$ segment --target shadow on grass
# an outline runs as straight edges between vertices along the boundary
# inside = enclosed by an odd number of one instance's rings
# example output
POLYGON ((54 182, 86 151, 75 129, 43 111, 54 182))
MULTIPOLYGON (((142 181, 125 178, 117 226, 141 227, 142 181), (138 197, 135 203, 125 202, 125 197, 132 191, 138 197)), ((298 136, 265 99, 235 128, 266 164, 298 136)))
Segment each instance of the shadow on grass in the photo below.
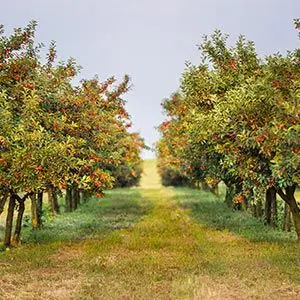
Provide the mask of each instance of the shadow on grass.
POLYGON ((250 213, 241 211, 234 211, 223 202, 224 197, 223 193, 219 198, 208 192, 186 188, 175 188, 176 194, 173 198, 174 201, 182 207, 190 210, 192 217, 201 223, 218 230, 227 230, 244 237, 252 241, 277 242, 295 242, 296 236, 294 233, 289 233, 274 229, 271 228, 264 225, 263 220, 253 217, 250 213))
POLYGON ((87 202, 81 205, 75 212, 69 213, 63 213, 57 216, 53 220, 47 218, 41 229, 33 232, 30 227, 30 219, 27 227, 23 228, 22 237, 22 243, 35 243, 42 244, 60 241, 64 242, 85 240, 104 236, 115 230, 123 228, 129 228, 135 225, 142 216, 148 213, 151 208, 150 204, 142 198, 138 189, 116 189, 106 193, 105 197, 101 199, 92 198, 87 202))
MULTIPOLYGON (((255 242, 261 254, 261 257, 279 270, 282 275, 286 276, 294 282, 300 283, 300 275, 299 271, 300 265, 299 253, 300 247, 300 243, 297 242, 295 233, 288 233, 265 226, 262 220, 255 218, 251 214, 246 212, 234 211, 227 206, 223 201, 224 195, 218 198, 210 193, 204 191, 185 188, 175 188, 176 194, 173 199, 177 204, 184 208, 189 209, 192 217, 198 222, 216 230, 224 231, 228 231, 242 237, 251 242, 255 242)), ((243 251, 247 251, 247 247, 241 242, 238 247, 244 247, 243 251)))

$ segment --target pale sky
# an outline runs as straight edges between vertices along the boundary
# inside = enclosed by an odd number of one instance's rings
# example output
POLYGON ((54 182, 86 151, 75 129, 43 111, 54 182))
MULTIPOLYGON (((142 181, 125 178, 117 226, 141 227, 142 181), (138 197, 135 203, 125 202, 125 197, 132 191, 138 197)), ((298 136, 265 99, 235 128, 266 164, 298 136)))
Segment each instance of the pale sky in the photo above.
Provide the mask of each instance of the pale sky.
MULTIPOLYGON (((201 43, 201 37, 205 34, 210 34, 216 29, 220 29, 225 33, 230 34, 230 41, 234 41, 239 34, 244 34, 249 39, 255 42, 258 53, 263 56, 277 52, 284 53, 299 47, 298 35, 293 26, 293 19, 300 16, 300 0, 253 0, 249 1, 239 0, 131 0, 124 1, 120 0, 53 0, 49 1, 37 0, 0 0, 0 24, 4 24, 8 33, 15 27, 24 27, 31 19, 38 20, 37 41, 47 44, 54 39, 57 43, 58 57, 64 60, 73 56, 83 68, 79 78, 91 78, 97 73, 101 80, 114 75, 120 80, 125 73, 132 78, 132 89, 126 96, 128 110, 131 115, 134 125, 133 129, 140 132, 150 147, 159 137, 155 128, 163 119, 160 103, 162 99, 167 97, 178 88, 180 75, 184 69, 185 61, 198 62, 199 52, 196 45, 201 43)), ((155 154, 145 151, 144 157, 149 158, 155 154)))

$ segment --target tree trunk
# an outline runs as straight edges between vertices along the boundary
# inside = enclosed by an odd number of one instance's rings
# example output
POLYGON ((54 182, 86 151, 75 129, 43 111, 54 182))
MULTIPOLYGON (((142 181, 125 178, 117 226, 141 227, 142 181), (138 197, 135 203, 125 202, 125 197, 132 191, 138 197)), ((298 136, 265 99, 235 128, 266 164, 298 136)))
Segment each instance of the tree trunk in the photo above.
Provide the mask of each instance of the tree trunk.
POLYGON ((73 207, 72 206, 72 190, 70 186, 68 186, 66 190, 65 203, 66 204, 65 211, 67 212, 71 212, 73 207))
POLYGON ((277 226, 277 208, 276 195, 276 191, 275 187, 271 187, 266 190, 265 208, 265 224, 268 225, 269 225, 274 228, 277 226))
POLYGON ((40 225, 38 221, 38 217, 37 204, 37 199, 36 194, 32 194, 30 197, 31 201, 31 208, 32 224, 32 229, 33 231, 37 229, 40 225))
POLYGON ((1 215, 4 209, 4 207, 8 197, 8 195, 5 191, 2 195, 1 193, 0 200, 0 215, 1 215))
MULTIPOLYGON (((240 182, 234 185, 235 188, 234 192, 234 196, 236 196, 240 194, 242 194, 243 190, 243 184, 240 182)), ((245 199, 240 202, 236 203, 233 204, 233 208, 236 210, 243 210, 241 209, 245 208, 245 199)))
POLYGON ((19 202, 19 204, 18 213, 16 222, 14 235, 12 240, 12 244, 15 246, 17 246, 18 245, 20 241, 20 237, 22 226, 22 221, 24 213, 25 207, 25 203, 24 205, 25 200, 21 199, 17 201, 19 202))
POLYGON ((48 198, 48 202, 50 206, 51 214, 53 216, 55 216, 54 204, 53 197, 52 187, 50 185, 47 189, 48 198))
POLYGON ((77 204, 80 205, 81 203, 81 193, 79 188, 77 186, 76 188, 76 194, 77 204))
POLYGON ((80 203, 80 193, 78 187, 79 186, 74 185, 73 188, 72 193, 73 207, 75 211, 80 203))
POLYGON ((77 189, 76 185, 73 185, 72 188, 72 207, 73 211, 77 209, 78 206, 77 189))
POLYGON ((291 211, 289 206, 285 201, 284 206, 284 215, 283 226, 283 230, 286 231, 290 232, 291 230, 291 211))
POLYGON ((47 189, 48 197, 49 204, 51 208, 51 212, 52 216, 54 216, 59 213, 59 207, 57 199, 57 195, 53 186, 54 185, 49 185, 47 189))
POLYGON ((271 210, 271 227, 276 228, 278 225, 278 217, 277 202, 276 193, 276 189, 274 188, 272 193, 273 193, 272 197, 271 210))
POLYGON ((300 210, 295 198, 294 195, 296 188, 296 186, 291 186, 293 187, 287 187, 286 190, 286 194, 288 198, 289 204, 293 218, 295 230, 297 235, 298 240, 300 240, 300 210))
POLYGON ((295 230, 297 235, 297 239, 300 240, 300 210, 295 198, 294 195, 296 189, 296 185, 292 185, 294 186, 289 186, 285 189, 286 193, 285 194, 281 188, 278 189, 278 192, 281 198, 289 205, 293 219, 295 230))
POLYGON ((191 187, 198 188, 199 188, 199 184, 197 180, 193 181, 192 179, 191 181, 191 187))
POLYGON ((211 191, 215 196, 219 197, 219 184, 217 184, 219 183, 215 184, 211 187, 211 191))
POLYGON ((263 206, 262 201, 261 199, 257 199, 256 202, 256 204, 254 206, 254 212, 255 210, 254 215, 255 217, 260 218, 263 216, 263 208, 262 210, 263 206))
POLYGON ((43 192, 38 192, 37 195, 37 217, 39 226, 43 225, 42 224, 43 207, 43 192))
POLYGON ((56 214, 59 214, 60 212, 60 210, 58 202, 58 197, 56 189, 53 189, 53 198, 54 210, 56 214))
POLYGON ((296 202, 296 199, 295 201, 291 201, 290 207, 293 218, 295 230, 297 235, 297 239, 300 240, 300 210, 296 202))
POLYGON ((86 201, 91 197, 91 193, 88 191, 84 190, 82 193, 82 198, 84 202, 88 202, 86 201))
POLYGON ((225 201, 224 201, 227 205, 227 206, 236 210, 241 210, 244 203, 234 203, 234 199, 236 195, 240 194, 243 190, 243 186, 242 182, 233 183, 225 182, 224 180, 224 182, 226 186, 226 190, 225 201))
POLYGON ((9 248, 11 244, 11 237, 12 233, 13 221, 15 205, 15 198, 11 195, 9 200, 8 213, 7 211, 6 223, 4 240, 4 244, 6 248, 9 248))
POLYGON ((252 187, 248 192, 246 196, 245 197, 244 203, 245 207, 245 209, 252 211, 252 214, 253 216, 255 211, 253 207, 254 206, 253 204, 254 196, 254 191, 252 187))
POLYGON ((276 195, 276 191, 275 187, 271 187, 266 190, 265 206, 265 224, 268 225, 269 225, 274 228, 277 226, 277 208, 276 195))
POLYGON ((232 208, 233 206, 233 201, 234 197, 236 194, 236 189, 234 184, 230 184, 232 185, 227 185, 225 198, 225 202, 227 205, 227 206, 232 208))
POLYGON ((209 186, 204 179, 203 181, 202 179, 201 184, 201 189, 205 191, 210 191, 210 187, 209 186))

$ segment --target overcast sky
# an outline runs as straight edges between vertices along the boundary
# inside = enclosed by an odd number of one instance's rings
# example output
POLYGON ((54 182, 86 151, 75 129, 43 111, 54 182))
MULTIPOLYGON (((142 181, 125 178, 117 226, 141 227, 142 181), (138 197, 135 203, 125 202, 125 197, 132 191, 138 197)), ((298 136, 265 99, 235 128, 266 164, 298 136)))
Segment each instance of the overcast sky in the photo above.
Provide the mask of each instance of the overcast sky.
MULTIPOLYGON (((299 40, 293 25, 293 19, 300 16, 300 0, 202 0, 77 0, 0 0, 0 24, 4 24, 9 33, 13 27, 24 27, 31 19, 38 20, 37 41, 47 44, 52 40, 57 41, 58 57, 64 60, 73 56, 82 67, 80 78, 91 78, 97 73, 101 80, 114 75, 120 80, 124 74, 129 74, 132 79, 133 88, 126 96, 128 110, 131 115, 135 130, 140 132, 150 147, 158 138, 155 128, 163 119, 160 103, 163 98, 167 97, 178 88, 180 75, 184 69, 185 61, 198 62, 199 54, 196 45, 200 43, 203 34, 210 34, 216 29, 220 29, 224 32, 230 34, 230 41, 234 41, 239 34, 244 34, 249 39, 255 42, 258 53, 262 56, 276 52, 285 52, 299 47, 299 40)), ((151 157, 154 153, 146 152, 144 157, 151 157)))

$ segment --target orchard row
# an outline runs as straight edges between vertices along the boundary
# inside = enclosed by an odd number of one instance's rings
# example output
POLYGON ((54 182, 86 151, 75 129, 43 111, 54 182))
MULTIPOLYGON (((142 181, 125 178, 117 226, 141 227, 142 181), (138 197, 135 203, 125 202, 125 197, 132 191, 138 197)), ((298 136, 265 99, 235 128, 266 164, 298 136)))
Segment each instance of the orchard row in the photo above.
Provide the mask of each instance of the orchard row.
MULTIPOLYGON (((264 217, 266 225, 277 226, 277 207, 276 194, 285 202, 284 225, 285 229, 290 230, 290 214, 293 218, 295 231, 300 239, 300 208, 294 196, 300 181, 300 49, 289 51, 287 55, 274 54, 262 59, 258 57, 254 44, 241 35, 233 47, 228 46, 227 36, 217 30, 213 35, 204 37, 203 42, 199 47, 202 62, 198 65, 187 64, 182 76, 179 90, 162 103, 167 119, 160 126, 161 138, 157 145, 159 160, 159 170, 165 185, 201 185, 214 190, 221 180, 226 186, 226 203, 236 208, 250 210, 255 216, 264 217)), ((299 20, 295 20, 296 28, 300 28, 299 20)))
POLYGON ((76 86, 72 80, 79 72, 79 67, 73 59, 63 62, 56 62, 57 53, 55 43, 51 43, 45 59, 40 56, 42 46, 34 44, 36 22, 31 22, 26 28, 15 29, 12 35, 6 37, 2 26, 0 40, 0 215, 3 211, 6 202, 8 207, 4 245, 9 248, 11 242, 13 219, 15 208, 18 207, 18 212, 13 242, 18 245, 26 199, 30 199, 32 206, 32 223, 34 228, 39 226, 41 210, 41 195, 47 190, 53 213, 58 213, 57 192, 66 189, 66 210, 70 211, 75 209, 80 201, 80 196, 95 194, 100 198, 105 190, 117 186, 128 186, 137 184, 141 174, 141 162, 140 153, 145 144, 137 133, 128 132, 131 125, 130 118, 124 107, 125 103, 122 97, 129 89, 129 77, 125 76, 121 83, 117 83, 113 77, 101 83, 97 78, 82 81, 76 86))

